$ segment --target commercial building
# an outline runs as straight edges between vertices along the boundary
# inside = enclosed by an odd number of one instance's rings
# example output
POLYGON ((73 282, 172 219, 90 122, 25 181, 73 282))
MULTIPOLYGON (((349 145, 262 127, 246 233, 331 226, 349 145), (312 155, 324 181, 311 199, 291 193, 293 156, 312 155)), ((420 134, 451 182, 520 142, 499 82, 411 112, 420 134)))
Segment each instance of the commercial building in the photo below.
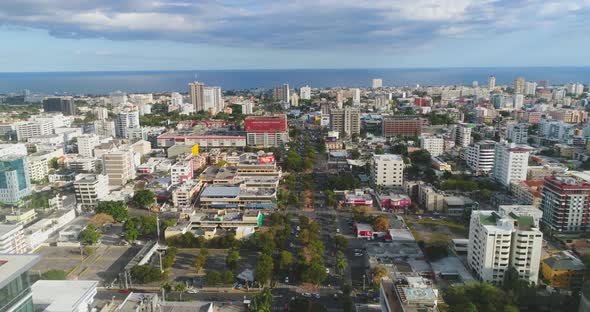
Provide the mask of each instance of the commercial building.
POLYGON ((590 271, 581 260, 568 251, 563 251, 557 254, 552 255, 542 260, 541 265, 541 273, 544 279, 548 281, 550 286, 557 289, 578 290, 582 289, 584 281, 588 278, 590 271))
POLYGON ((108 177, 101 174, 78 174, 74 183, 74 186, 77 204, 81 206, 82 209, 87 210, 91 210, 95 208, 99 200, 107 196, 109 192, 108 187, 108 177))
POLYGON ((97 292, 98 281, 82 280, 39 280, 32 285, 32 297, 35 311, 42 312, 90 312, 95 310, 93 307, 94 298, 97 292))
POLYGON ((22 224, 0 224, 0 254, 23 254, 28 251, 26 242, 24 237, 23 226, 22 224))
POLYGON ((75 115, 76 111, 74 101, 72 97, 54 97, 50 98, 43 99, 43 106, 44 112, 60 112, 67 116, 70 115, 75 115))
POLYGON ((194 199, 195 195, 199 190, 201 188, 202 184, 195 180, 188 180, 172 189, 172 201, 174 207, 182 209, 191 208, 194 203, 194 199))
POLYGON ((58 210, 51 215, 41 219, 26 227, 25 232, 25 238, 27 243, 27 247, 32 253, 40 247, 52 236, 71 222, 76 218, 76 213, 75 209, 70 209, 68 210, 58 210))
POLYGON ((100 144, 100 141, 98 135, 92 134, 85 134, 83 135, 78 137, 77 140, 78 150, 78 154, 81 156, 90 158, 94 157, 94 153, 93 152, 94 148, 100 144))
POLYGON ((157 143, 158 147, 171 147, 178 144, 191 146, 198 145, 200 150, 203 150, 215 148, 238 148, 246 146, 246 136, 240 135, 210 135, 206 134, 202 135, 184 134, 169 133, 167 134, 163 134, 157 137, 157 143))
POLYGON ((471 142, 471 136, 472 128, 475 126, 472 124, 467 124, 461 123, 463 124, 454 125, 451 129, 451 137, 455 144, 461 146, 466 147, 464 146, 469 146, 471 142))
POLYGON ((577 177, 560 175, 562 176, 551 176, 545 177, 545 183, 543 187, 542 194, 541 210, 543 211, 542 223, 548 228, 556 232, 584 232, 589 230, 588 226, 590 213, 590 184, 577 177))
POLYGON ((225 232, 229 231, 235 233, 237 239, 247 238, 262 226, 263 218, 263 214, 259 211, 254 210, 245 212, 233 210, 214 210, 207 212, 201 212, 190 215, 187 220, 180 220, 176 226, 170 227, 165 230, 165 235, 166 239, 190 232, 199 236, 203 236, 207 239, 213 238, 216 234, 222 234, 221 231, 225 232))
POLYGON ((133 180, 135 177, 135 168, 133 152, 129 150, 113 150, 102 155, 103 165, 103 174, 108 175, 109 185, 112 186, 124 186, 129 180, 133 180))
POLYGON ((377 155, 373 155, 373 160, 371 170, 371 180, 374 185, 385 186, 402 186, 403 184, 404 162, 401 156, 391 154, 377 155))
POLYGON ((243 185, 236 186, 230 185, 225 185, 221 186, 217 185, 208 185, 204 187, 199 196, 199 204, 201 208, 210 209, 233 209, 237 208, 254 209, 271 209, 276 207, 276 189, 265 187, 250 187, 243 185))
POLYGON ((289 141, 287 118, 283 113, 279 115, 269 116, 250 116, 245 119, 245 126, 247 141, 248 146, 274 147, 282 146, 289 141))
POLYGON ((501 142, 501 143, 496 144, 495 149, 494 158, 493 178, 505 186, 509 186, 511 182, 525 181, 527 176, 528 162, 530 150, 527 146, 522 145, 518 146, 514 143, 501 142))
POLYGON ((467 197, 459 196, 448 196, 444 198, 445 205, 444 206, 444 212, 448 215, 454 217, 461 217, 466 215, 470 212, 478 208, 478 203, 467 197))
POLYGON ((31 269, 41 258, 37 255, 12 255, 0 254, 0 292, 2 295, 0 298, 0 311, 13 312, 30 312, 35 311, 32 300, 32 296, 29 272, 31 269))
POLYGON ((518 144, 528 144, 528 124, 526 123, 519 123, 517 124, 511 124, 507 126, 507 139, 511 141, 510 142, 518 144))
POLYGON ((501 284, 504 279, 504 275, 509 268, 515 268, 520 278, 532 284, 536 284, 538 280, 539 267, 542 248, 542 234, 532 216, 522 215, 512 212, 505 214, 489 211, 476 210, 472 211, 469 232, 468 264, 479 280, 496 284, 501 284))
POLYGON ((360 109, 352 107, 347 107, 340 109, 330 109, 330 126, 332 131, 337 131, 341 137, 348 136, 352 136, 355 134, 360 134, 360 109))
POLYGON ((14 155, 14 156, 7 155, 0 157, 0 202, 13 205, 18 203, 25 197, 31 194, 31 184, 28 172, 28 168, 25 156, 14 155))
POLYGON ((418 202, 421 207, 427 211, 443 211, 445 203, 445 197, 441 194, 436 191, 432 186, 424 184, 420 184, 418 190, 418 202))
POLYGON ((382 126, 382 134, 384 137, 399 136, 417 136, 421 135, 422 131, 423 120, 418 117, 414 116, 391 116, 383 119, 382 126))
POLYGON ((436 157, 441 155, 444 151, 444 140, 443 138, 430 135, 425 135, 420 137, 420 148, 429 152, 431 156, 436 157))
POLYGON ((491 172, 494 167, 495 153, 495 148, 496 142, 491 140, 483 140, 468 146, 466 153, 466 161, 469 168, 478 174, 487 174, 491 172))

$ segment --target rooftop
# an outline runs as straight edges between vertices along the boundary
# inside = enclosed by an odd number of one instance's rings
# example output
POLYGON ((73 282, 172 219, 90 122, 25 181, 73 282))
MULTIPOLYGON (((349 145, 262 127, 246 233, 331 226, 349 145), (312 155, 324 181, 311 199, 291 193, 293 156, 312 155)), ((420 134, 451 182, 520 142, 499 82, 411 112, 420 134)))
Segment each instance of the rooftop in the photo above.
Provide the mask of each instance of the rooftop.
POLYGON ((80 305, 86 298, 95 294, 98 281, 62 280, 39 280, 32 285, 32 291, 33 301, 35 305, 41 305, 45 306, 44 312, 57 312, 72 311, 80 305))
POLYGON ((542 262, 548 265, 551 269, 556 270, 584 270, 587 268, 582 261, 570 253, 566 251, 546 258, 542 262))
POLYGON ((6 285, 17 277, 21 274, 29 270, 39 261, 40 261, 40 257, 36 255, 0 255, 0 289, 6 285))

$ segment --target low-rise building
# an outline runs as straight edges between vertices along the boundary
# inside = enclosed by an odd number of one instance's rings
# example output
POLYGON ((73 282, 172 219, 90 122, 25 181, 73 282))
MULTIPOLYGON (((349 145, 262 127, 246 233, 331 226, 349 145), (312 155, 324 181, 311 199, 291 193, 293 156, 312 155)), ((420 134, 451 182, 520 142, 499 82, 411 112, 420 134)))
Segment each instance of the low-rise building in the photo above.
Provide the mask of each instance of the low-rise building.
POLYGON ((25 237, 24 239, 23 225, 19 224, 0 224, 0 254, 25 254, 28 250, 26 244, 25 237))
POLYGON ((98 201, 108 195, 108 180, 107 176, 100 174, 81 174, 76 176, 76 181, 74 182, 74 186, 77 202, 81 207, 83 209, 94 209, 98 203, 98 201))
POLYGON ((381 281, 380 292, 380 301, 381 311, 388 312, 416 312, 420 311, 429 312, 434 312, 438 311, 438 301, 439 295, 438 291, 430 280, 420 276, 402 276, 393 280, 389 279, 381 281))
POLYGON ((462 197, 456 196, 448 196, 444 198, 445 206, 444 210, 447 215, 454 217, 461 217, 467 215, 473 210, 478 209, 478 203, 474 201, 469 198, 461 196, 462 197))
POLYGON ((452 168, 450 164, 444 161, 437 157, 431 157, 431 163, 434 169, 441 171, 452 171, 452 168))
POLYGON ((199 181, 195 180, 187 180, 182 184, 175 187, 172 191, 172 199, 174 207, 182 209, 191 208, 194 203, 194 199, 195 195, 200 189, 202 185, 199 181))
POLYGON ((424 209, 427 211, 442 211, 444 208, 444 195, 438 193, 432 186, 421 184, 418 190, 418 203, 422 209, 424 209))
POLYGON ((214 237, 218 230, 229 231, 235 233, 237 239, 245 238, 254 233, 254 231, 262 226, 263 218, 263 214, 259 211, 248 211, 244 212, 233 210, 213 210, 209 212, 201 212, 190 215, 187 219, 179 221, 177 225, 169 227, 165 230, 165 237, 167 239, 190 232, 198 236, 203 236, 207 239, 214 237))
POLYGON ((92 306, 97 292, 98 281, 82 280, 39 280, 32 285, 32 295, 35 311, 44 312, 90 312, 94 310, 92 306))
POLYGON ((373 200, 371 195, 360 189, 356 189, 351 193, 347 193, 345 196, 345 204, 350 205, 356 206, 357 205, 361 205, 372 206, 373 204, 373 200))
POLYGON ((199 204, 201 208, 212 208, 219 209, 234 208, 257 209, 271 209, 276 207, 276 189, 270 188, 265 188, 247 187, 242 185, 238 186, 220 186, 208 185, 204 187, 199 196, 199 204))
POLYGON ((582 288, 584 282, 588 277, 590 272, 583 262, 568 251, 562 251, 561 253, 550 256, 542 260, 541 265, 541 274, 551 287, 560 289, 579 290, 582 288))
POLYGON ((535 207, 539 208, 542 200, 541 192, 544 184, 544 180, 539 180, 535 181, 531 180, 525 180, 527 181, 512 182, 510 186, 511 191, 513 196, 519 204, 531 205, 535 207))

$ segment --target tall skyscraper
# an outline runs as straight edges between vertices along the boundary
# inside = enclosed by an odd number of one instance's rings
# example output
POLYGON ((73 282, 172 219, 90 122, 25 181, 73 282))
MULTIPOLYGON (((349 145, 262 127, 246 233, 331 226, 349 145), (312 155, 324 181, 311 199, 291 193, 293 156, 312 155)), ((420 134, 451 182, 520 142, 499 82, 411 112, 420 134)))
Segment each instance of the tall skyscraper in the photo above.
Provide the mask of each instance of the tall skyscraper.
POLYGON ((197 81, 189 83, 189 96, 191 103, 195 109, 195 112, 203 111, 204 109, 204 84, 200 82, 197 81))
POLYGON ((518 110, 522 108, 524 104, 524 95, 519 93, 513 95, 513 108, 518 110))
POLYGON ((119 113, 115 121, 115 126, 116 136, 120 138, 127 138, 128 129, 133 128, 140 128, 139 117, 139 112, 136 110, 124 110, 119 113))
POLYGON ((521 94, 525 93, 524 92, 525 84, 525 80, 523 77, 519 77, 515 79, 514 84, 514 93, 521 94))
POLYGON ((0 157, 0 202, 13 205, 18 203, 25 197, 31 194, 31 184, 26 160, 26 156, 20 155, 8 155, 0 157))
POLYGON ((483 140, 470 145, 467 149, 467 164, 470 168, 472 170, 480 174, 486 174, 493 170, 494 164, 494 156, 495 146, 496 142, 491 140, 483 140))
POLYGON ((277 86, 275 87, 273 96, 276 101, 285 102, 289 103, 290 99, 290 89, 289 84, 284 84, 281 86, 277 86))
POLYGON ((75 110, 75 106, 74 101, 72 97, 53 97, 51 98, 47 98, 43 100, 43 108, 45 112, 60 112, 64 115, 75 115, 76 111, 75 110))
POLYGON ((451 135, 453 142, 454 140, 456 145, 464 146, 464 147, 469 145, 471 141, 471 136, 472 128, 475 126, 472 124, 466 124, 462 123, 462 124, 455 125, 453 129, 451 131, 451 135))
POLYGON ((535 82, 527 82, 525 83, 525 87, 524 94, 527 95, 534 96, 536 93, 537 83, 535 82))
POLYGON ((545 183, 543 187, 542 194, 541 210, 543 211, 542 222, 546 227, 556 232, 567 232, 571 233, 584 232, 590 230, 589 226, 590 206, 590 184, 586 181, 575 176, 558 175, 545 177, 545 183))
POLYGON ((98 135, 94 134, 86 134, 79 136, 77 140, 78 152, 79 155, 85 157, 91 158, 95 155, 93 155, 94 148, 100 144, 100 141, 98 135))
POLYGON ((307 86, 302 86, 300 90, 300 99, 305 100, 310 100, 311 98, 311 87, 307 86))
POLYGON ((382 79, 378 78, 376 78, 372 80, 372 88, 375 89, 382 88, 382 79))
POLYGON ((533 217, 525 213, 520 213, 516 208, 507 213, 503 210, 498 212, 492 211, 476 210, 472 212, 470 221, 468 253, 467 258, 468 265, 473 271, 479 280, 496 284, 501 284, 504 279, 504 275, 509 268, 513 267, 518 273, 520 278, 532 284, 537 284, 542 247, 543 235, 533 217))
POLYGON ((514 143, 501 142, 501 143, 496 144, 495 151, 494 162, 493 177, 504 186, 510 186, 510 182, 517 182, 526 180, 527 175, 528 161, 530 150, 525 146, 518 146, 514 143))
POLYGON ((351 88, 352 97, 352 101, 354 106, 358 106, 360 105, 361 93, 359 88, 353 88, 352 90, 351 88))
POLYGON ((492 75, 490 77, 489 75, 488 82, 488 87, 490 90, 494 90, 496 85, 496 77, 492 75))
POLYGON ((224 105, 222 91, 220 87, 203 87, 203 110, 210 113, 214 115, 222 111, 223 111, 224 105))

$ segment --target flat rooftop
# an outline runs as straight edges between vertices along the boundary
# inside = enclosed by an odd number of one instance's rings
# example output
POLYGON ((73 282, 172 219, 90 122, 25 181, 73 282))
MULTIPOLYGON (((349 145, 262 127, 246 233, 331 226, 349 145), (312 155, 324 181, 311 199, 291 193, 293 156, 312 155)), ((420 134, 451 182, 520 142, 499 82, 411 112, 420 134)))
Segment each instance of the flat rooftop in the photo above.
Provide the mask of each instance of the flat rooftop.
POLYGON ((46 306, 44 311, 53 311, 57 312, 66 311, 73 311, 82 301, 88 297, 93 297, 96 292, 98 281, 72 280, 39 280, 32 285, 32 291, 33 301, 35 305, 42 305, 46 306))
POLYGON ((0 256, 0 288, 6 286, 9 282, 13 280, 20 275, 29 270, 38 262, 40 261, 40 257, 37 255, 8 255, 4 254, 0 256))

